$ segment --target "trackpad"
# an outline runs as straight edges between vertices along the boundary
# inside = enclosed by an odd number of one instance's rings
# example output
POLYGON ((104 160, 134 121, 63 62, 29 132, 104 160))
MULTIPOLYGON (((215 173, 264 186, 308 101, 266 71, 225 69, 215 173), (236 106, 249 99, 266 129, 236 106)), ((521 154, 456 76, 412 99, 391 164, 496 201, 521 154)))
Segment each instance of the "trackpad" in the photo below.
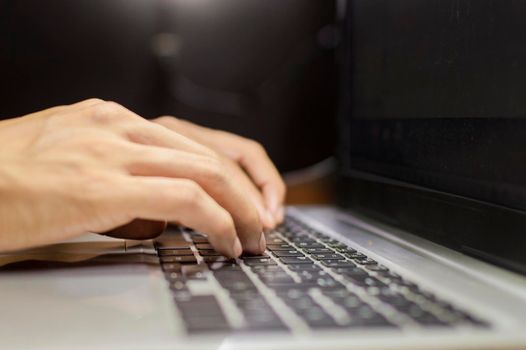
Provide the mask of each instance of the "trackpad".
POLYGON ((134 344, 140 347, 152 346, 152 340, 157 340, 162 343, 173 337, 176 330, 173 304, 159 267, 141 263, 133 259, 129 263, 124 256, 117 259, 99 260, 93 258, 71 261, 69 254, 53 261, 34 254, 29 260, 20 259, 20 254, 17 261, 13 261, 16 255, 11 255, 9 264, 5 259, 0 270, 0 295, 2 299, 0 306, 0 338, 5 348, 30 348, 44 346, 51 348, 73 348, 82 347, 105 348, 117 348, 125 344, 134 344), (32 260, 33 268, 26 263, 32 260))

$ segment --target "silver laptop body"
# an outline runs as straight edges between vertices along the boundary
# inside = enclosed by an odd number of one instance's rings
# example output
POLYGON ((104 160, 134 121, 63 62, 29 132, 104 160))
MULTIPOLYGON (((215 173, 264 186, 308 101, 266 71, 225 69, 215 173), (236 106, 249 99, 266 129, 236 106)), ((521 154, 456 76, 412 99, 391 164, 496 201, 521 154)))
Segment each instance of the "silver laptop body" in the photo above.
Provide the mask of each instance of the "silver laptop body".
MULTIPOLYGON (((170 286, 161 269, 152 242, 120 241, 93 235, 59 245, 0 257, 4 268, 0 276, 0 295, 2 299, 0 310, 0 342, 3 349, 166 349, 170 348, 253 349, 414 349, 430 348, 445 349, 518 349, 526 347, 526 278, 468 257, 415 236, 331 207, 292 207, 288 210, 291 218, 297 218, 314 229, 363 253, 407 280, 418 285, 423 293, 432 293, 434 299, 450 304, 478 321, 474 323, 457 320, 448 326, 431 326, 407 320, 407 316, 377 298, 371 287, 361 287, 342 281, 348 288, 399 328, 341 326, 332 328, 311 328, 277 294, 260 282, 243 260, 237 261, 256 282, 257 287, 288 330, 250 330, 241 309, 228 297, 228 289, 223 288, 211 271, 204 271, 205 278, 188 281, 191 295, 196 298, 215 297, 224 313, 230 331, 188 333, 170 286), (95 256, 112 257, 96 262, 95 256)), ((322 289, 311 288, 309 293, 333 319, 343 319, 347 311, 323 297, 322 289)), ((430 302, 407 289, 402 292, 434 314, 444 318, 430 302)))

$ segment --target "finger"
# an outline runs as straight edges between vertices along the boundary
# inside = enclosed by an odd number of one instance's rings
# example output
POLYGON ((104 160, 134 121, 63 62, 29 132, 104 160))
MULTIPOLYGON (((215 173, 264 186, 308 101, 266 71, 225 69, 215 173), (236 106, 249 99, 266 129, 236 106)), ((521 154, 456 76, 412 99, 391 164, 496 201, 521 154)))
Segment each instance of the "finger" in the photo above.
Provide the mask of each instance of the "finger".
POLYGON ((120 156, 127 163, 126 167, 130 174, 140 176, 159 176, 189 179, 200 185, 215 201, 229 212, 234 221, 238 235, 245 251, 253 253, 261 253, 265 248, 261 226, 255 206, 242 190, 241 184, 235 181, 223 164, 217 159, 171 149, 143 145, 139 146, 130 144, 130 151, 120 156))
POLYGON ((252 141, 243 140, 244 143, 235 148, 236 152, 234 156, 237 161, 247 172, 252 180, 260 189, 263 195, 267 207, 272 213, 277 222, 283 221, 283 205, 286 189, 285 185, 278 171, 261 145, 252 141))
POLYGON ((114 210, 126 212, 129 217, 160 221, 176 221, 186 226, 207 234, 210 242, 218 252, 229 257, 236 257, 240 255, 242 250, 232 218, 229 213, 213 200, 199 185, 192 181, 184 179, 173 179, 154 177, 142 177, 137 176, 128 178, 127 185, 118 195, 113 206, 114 210))
POLYGON ((286 187, 278 171, 262 146, 255 142, 227 132, 206 128, 181 119, 174 118, 174 117, 165 116, 155 119, 155 122, 168 128, 175 130, 196 140, 214 149, 220 150, 226 155, 240 164, 248 173, 251 178, 260 189, 264 196, 266 205, 273 215, 275 220, 279 222, 283 221, 284 212, 283 205, 286 191, 286 187))
POLYGON ((259 190, 254 184, 243 170, 237 165, 237 164, 233 163, 227 167, 231 170, 234 182, 238 183, 240 187, 247 197, 252 202, 259 214, 262 225, 265 230, 272 229, 276 226, 276 222, 274 216, 267 210, 262 194, 259 190))

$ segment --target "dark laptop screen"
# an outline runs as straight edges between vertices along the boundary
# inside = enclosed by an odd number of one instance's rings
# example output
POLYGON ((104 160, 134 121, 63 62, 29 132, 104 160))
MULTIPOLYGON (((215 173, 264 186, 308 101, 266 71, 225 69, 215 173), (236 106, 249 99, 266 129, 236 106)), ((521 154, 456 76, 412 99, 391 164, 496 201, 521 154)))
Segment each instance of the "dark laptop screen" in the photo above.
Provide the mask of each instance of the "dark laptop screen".
MULTIPOLYGON (((372 182, 382 182, 419 191, 435 192, 444 206, 450 199, 466 200, 462 207, 486 213, 501 212, 501 217, 521 217, 526 211, 526 19, 526 2, 518 0, 425 0, 356 0, 348 2, 343 107, 345 150, 343 161, 346 174, 372 182)), ((472 225, 467 224, 437 228, 433 236, 493 261, 507 261, 519 269, 526 264, 526 259, 507 253, 518 246, 526 257, 526 226, 514 226, 506 232, 485 232, 473 229, 477 226, 475 214, 472 225), (498 255, 490 246, 494 241, 487 238, 490 234, 508 238, 513 248, 500 243, 498 255), (465 236, 457 235, 460 229, 465 236)), ((426 225, 416 219, 412 226, 426 225)))

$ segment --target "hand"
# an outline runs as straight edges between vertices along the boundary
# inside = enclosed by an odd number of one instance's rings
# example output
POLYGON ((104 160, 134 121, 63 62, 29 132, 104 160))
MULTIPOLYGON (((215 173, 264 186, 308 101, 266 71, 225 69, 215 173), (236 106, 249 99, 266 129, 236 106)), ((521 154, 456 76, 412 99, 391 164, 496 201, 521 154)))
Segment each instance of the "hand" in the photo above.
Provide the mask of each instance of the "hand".
POLYGON ((64 240, 88 231, 104 232, 126 224, 137 218, 161 221, 174 221, 208 234, 211 244, 222 254, 232 257, 238 256, 242 250, 260 254, 266 247, 258 214, 253 204, 232 179, 229 169, 215 152, 180 134, 145 120, 116 103, 92 99, 68 106, 57 107, 0 123, 0 239, 0 251, 12 250, 64 240))
POLYGON ((223 162, 231 171, 234 182, 238 184, 251 200, 257 209, 264 227, 268 229, 273 228, 279 223, 283 221, 284 213, 283 205, 286 189, 285 185, 277 170, 260 144, 254 141, 226 132, 202 127, 186 121, 169 116, 163 116, 153 121, 192 139, 210 148, 227 159, 223 162))

